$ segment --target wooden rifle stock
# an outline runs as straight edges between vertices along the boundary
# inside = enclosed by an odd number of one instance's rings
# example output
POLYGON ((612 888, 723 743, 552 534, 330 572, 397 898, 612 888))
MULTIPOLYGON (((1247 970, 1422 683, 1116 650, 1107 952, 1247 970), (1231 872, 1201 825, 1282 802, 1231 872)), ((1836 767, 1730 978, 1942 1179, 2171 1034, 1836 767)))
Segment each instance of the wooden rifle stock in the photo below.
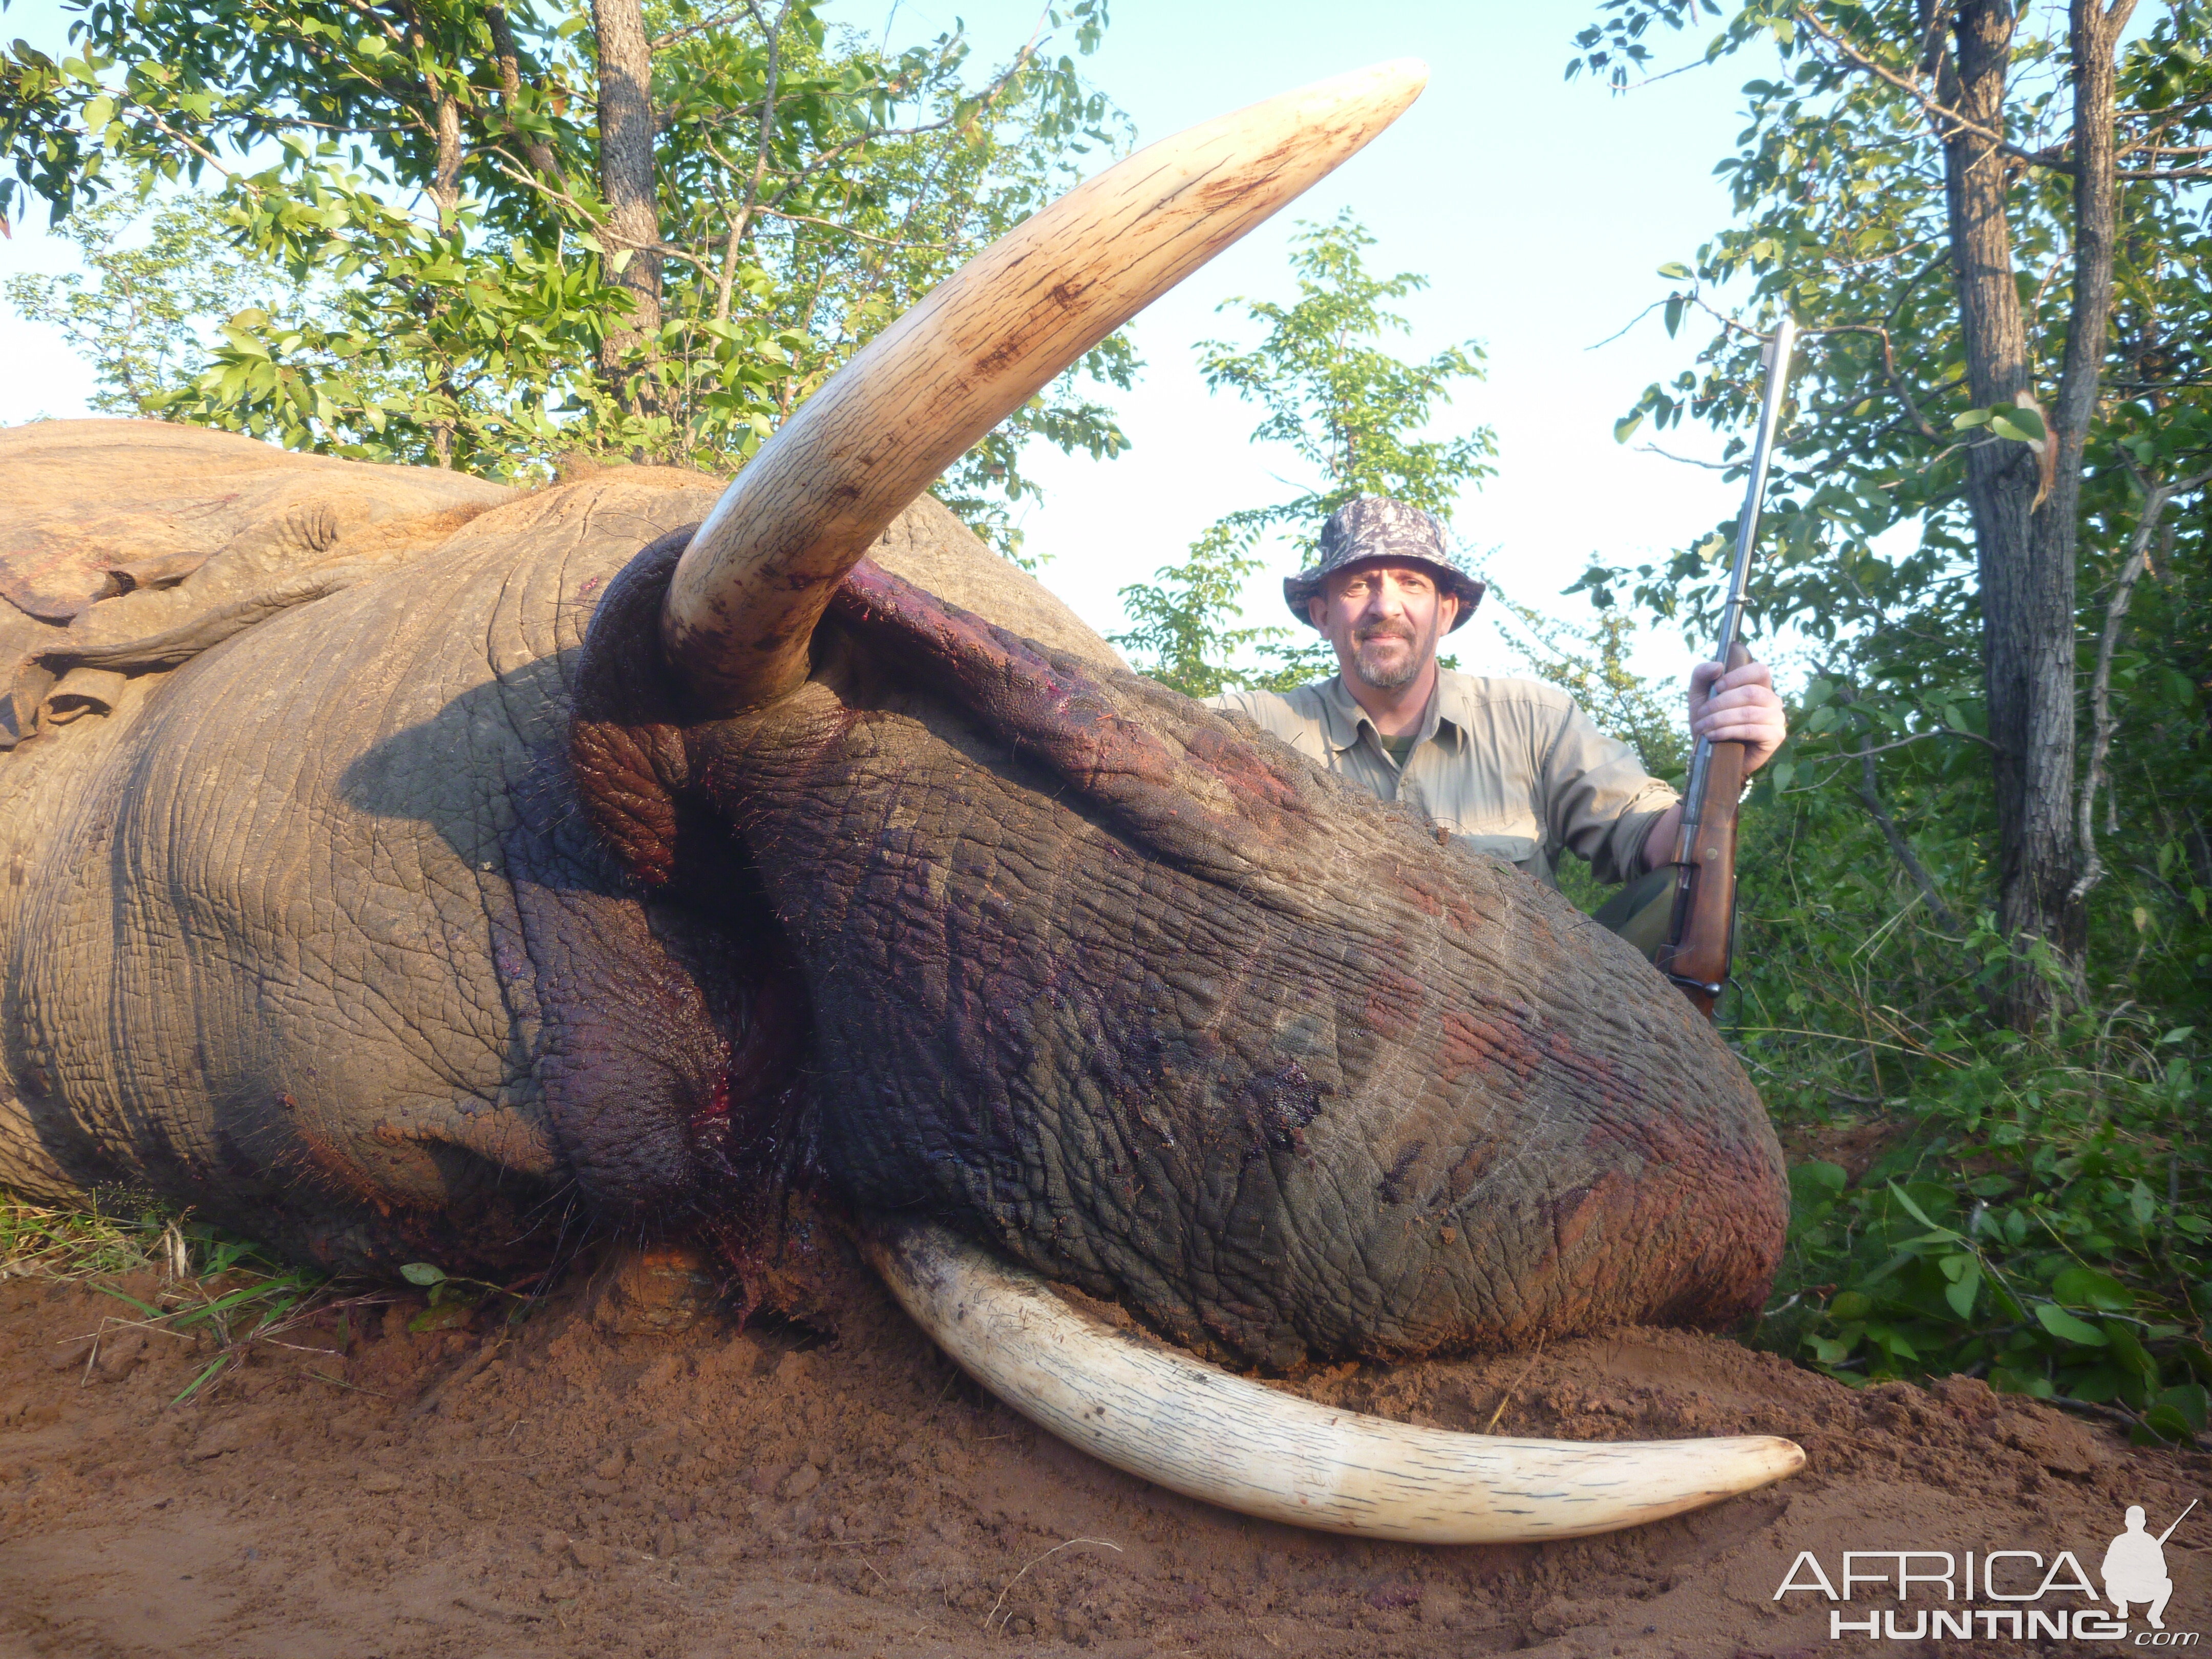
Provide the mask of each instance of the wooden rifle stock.
MULTIPOLYGON (((1704 800, 1685 799, 1674 910, 1667 939, 1654 962, 1701 1012, 1711 1018, 1730 974, 1735 908, 1735 868, 1739 804, 1745 780, 1746 745, 1739 741, 1712 742, 1704 778, 1704 800)), ((1738 667, 1752 659, 1740 642, 1731 649, 1728 667, 1738 667)))

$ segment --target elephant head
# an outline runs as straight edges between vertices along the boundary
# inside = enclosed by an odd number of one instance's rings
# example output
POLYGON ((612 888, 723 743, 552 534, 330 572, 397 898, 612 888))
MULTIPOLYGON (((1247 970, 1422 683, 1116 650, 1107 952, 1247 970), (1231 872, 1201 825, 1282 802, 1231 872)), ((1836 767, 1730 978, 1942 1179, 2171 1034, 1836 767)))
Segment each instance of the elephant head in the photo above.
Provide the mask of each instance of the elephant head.
MULTIPOLYGON (((1344 1496, 1343 1469, 1376 1455, 1261 1401, 1228 1487, 1192 1468, 1226 1437, 1228 1378, 1048 1306, 1018 1276, 1026 1269, 1119 1304, 1178 1346, 1278 1369, 1315 1357, 1394 1359, 1641 1321, 1717 1326, 1758 1307, 1778 1262, 1787 1206, 1779 1152, 1759 1099, 1716 1032, 1632 950, 1516 871, 1446 844, 1419 814, 1347 791, 1249 725, 1134 678, 1105 654, 1029 638, 981 592, 966 606, 871 563, 866 551, 946 465, 1133 312, 1363 145, 1419 93, 1419 66, 1391 64, 1243 111, 1131 156, 990 247, 864 350, 763 448, 700 526, 646 549, 599 604, 579 670, 569 752, 574 787, 592 830, 637 881, 672 897, 717 936, 763 939, 745 969, 785 1038, 737 1068, 653 1157, 611 1134, 603 1188, 618 1201, 630 1166, 702 1156, 728 1170, 806 1164, 857 1223, 899 1294, 988 1384, 1076 1437, 1133 1468, 1231 1503, 1255 1468, 1311 1443, 1324 1471, 1265 1513, 1413 1536, 1478 1535, 1412 1526, 1445 1451, 1414 1447, 1388 1524, 1344 1496)), ((1796 1450, 1764 1442, 1676 1453, 1676 1472, 1568 1449, 1491 1469, 1485 1514, 1514 1509, 1508 1494, 1570 1482, 1529 1535, 1559 1535, 1650 1517, 1789 1472, 1796 1450)))
POLYGON ((1797 1449, 1771 1439, 1583 1448, 1435 1434, 1304 1405, 1201 1360, 1286 1370, 1313 1358, 1399 1359, 1646 1321, 1714 1326, 1758 1306, 1778 1257, 1787 1207, 1778 1150, 1758 1099, 1720 1038, 1644 961, 1546 887, 1441 839, 1418 813, 1346 790, 1253 726, 1152 685, 923 495, 940 470, 1108 331, 1376 134, 1419 91, 1419 66, 1395 64, 1267 102, 1131 156, 993 246, 853 359, 714 500, 696 476, 637 469, 522 495, 443 474, 289 459, 246 438, 130 422, 0 434, 0 464, 52 472, 45 515, 0 544, 16 608, 0 640, 16 675, 0 702, 0 1179, 59 1194, 112 1184, 161 1193, 336 1269, 381 1271, 425 1260, 483 1274, 541 1264, 581 1200, 618 1224, 717 1232, 742 1276, 761 1267, 795 1192, 842 1217, 903 1304, 985 1384, 1073 1442, 1173 1487, 1284 1520, 1410 1539, 1562 1537, 1659 1516, 1789 1473, 1797 1449), (122 488, 105 456, 168 458, 122 488))

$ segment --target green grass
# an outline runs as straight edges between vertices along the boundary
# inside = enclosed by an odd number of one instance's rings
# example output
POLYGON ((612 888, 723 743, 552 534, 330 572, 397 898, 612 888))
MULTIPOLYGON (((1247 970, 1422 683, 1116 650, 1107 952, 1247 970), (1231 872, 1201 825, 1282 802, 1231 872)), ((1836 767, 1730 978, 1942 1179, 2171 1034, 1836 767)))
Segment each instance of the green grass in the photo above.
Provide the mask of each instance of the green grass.
POLYGON ((172 1403, 183 1403, 214 1382, 256 1346, 341 1355, 349 1341, 353 1311, 391 1299, 382 1291, 347 1291, 325 1273, 278 1261, 255 1243, 163 1206, 139 1200, 106 1199, 84 1209, 37 1204, 0 1189, 0 1276, 84 1283, 119 1304, 108 1327, 144 1330, 189 1343, 204 1362, 172 1403), (117 1283, 157 1274, 156 1285, 132 1294, 117 1283))

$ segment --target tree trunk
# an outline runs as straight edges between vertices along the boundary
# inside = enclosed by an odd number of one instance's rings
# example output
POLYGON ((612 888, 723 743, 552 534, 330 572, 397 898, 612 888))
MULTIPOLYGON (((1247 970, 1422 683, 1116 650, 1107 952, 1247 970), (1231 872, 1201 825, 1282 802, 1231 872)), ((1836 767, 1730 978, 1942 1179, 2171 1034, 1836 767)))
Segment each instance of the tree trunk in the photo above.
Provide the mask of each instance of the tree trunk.
POLYGON ((487 8, 485 15, 493 44, 505 105, 507 131, 520 144, 526 161, 535 173, 549 179, 558 177, 558 162, 550 146, 540 139, 524 135, 515 124, 514 115, 520 103, 522 87, 519 51, 505 7, 495 5, 487 8))
POLYGON ((432 57, 429 31, 416 6, 404 3, 399 11, 405 20, 409 40, 424 70, 423 94, 430 109, 429 135, 434 145, 435 159, 428 191, 437 211, 441 233, 452 232, 459 207, 463 155, 459 108, 450 90, 429 68, 432 57))
POLYGON ((434 95, 434 104, 437 159, 429 191, 438 210, 441 231, 452 232, 459 204, 463 155, 459 110, 455 100, 441 91, 434 95))
POLYGON ((2030 820, 2024 840, 2017 899, 2008 891, 2006 925, 2049 939, 2077 969, 2085 941, 2085 889, 2077 887, 2074 838, 2070 833, 2075 729, 2075 597, 2081 475, 2086 438, 2097 405, 2111 324, 2116 222, 2115 137, 2116 45, 2135 0, 2071 0, 2069 33, 2074 91, 2075 212, 2073 289, 2061 383, 2050 424, 2044 485, 2033 520, 2038 614, 2052 619, 2031 667, 2033 696, 2025 752, 2030 820))
MULTIPOLYGON (((1991 437, 1967 452, 1966 495, 1975 534, 1984 623, 1984 654, 1999 829, 1999 924, 2020 956, 2002 1000, 2008 1022, 2026 1029, 2051 1010, 2051 986, 2025 958, 2038 939, 2069 959, 2078 946, 2078 906, 2069 902, 2075 713, 2074 556, 2081 443, 2077 430, 2069 461, 2022 442, 1991 437)), ((1978 408, 2007 402, 2036 408, 2006 205, 2012 169, 1991 134, 2003 131, 2006 84, 2016 15, 2008 0, 1960 0, 1954 23, 1954 54, 1941 68, 1942 100, 1965 119, 1945 133, 1947 205, 1971 397, 1978 408)), ((2110 241, 2106 242, 2096 344, 2109 308, 2110 241)))
POLYGON ((610 252, 629 251, 630 256, 615 279, 632 297, 633 315, 607 332, 600 349, 601 373, 626 407, 650 406, 649 394, 633 401, 623 389, 623 359, 641 342, 656 337, 659 327, 662 260, 659 243, 654 149, 655 125, 650 99, 651 54, 640 0, 592 0, 599 64, 598 111, 600 191, 608 215, 605 228, 610 252))

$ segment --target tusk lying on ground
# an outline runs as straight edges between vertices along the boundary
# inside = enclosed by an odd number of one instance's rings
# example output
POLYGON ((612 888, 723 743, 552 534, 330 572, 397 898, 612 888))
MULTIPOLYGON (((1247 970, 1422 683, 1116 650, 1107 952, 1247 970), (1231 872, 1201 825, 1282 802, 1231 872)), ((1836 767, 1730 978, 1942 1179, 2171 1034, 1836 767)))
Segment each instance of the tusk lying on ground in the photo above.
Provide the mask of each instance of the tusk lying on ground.
POLYGON ((863 1250, 907 1312, 967 1372, 1005 1402, 1061 1439, 1129 1473, 1229 1510, 1297 1526, 1409 1542, 1459 1544, 1538 1541, 1588 1535, 1659 1520, 1765 1486, 1797 1472, 1805 1455, 1794 1442, 1774 1437, 1589 1443, 1506 1438, 1427 1429, 1323 1406, 1240 1378, 1151 1339, 1116 1329, 1071 1307, 1035 1275, 1000 1261, 939 1227, 925 1224, 890 1226, 863 1238, 863 1250))

